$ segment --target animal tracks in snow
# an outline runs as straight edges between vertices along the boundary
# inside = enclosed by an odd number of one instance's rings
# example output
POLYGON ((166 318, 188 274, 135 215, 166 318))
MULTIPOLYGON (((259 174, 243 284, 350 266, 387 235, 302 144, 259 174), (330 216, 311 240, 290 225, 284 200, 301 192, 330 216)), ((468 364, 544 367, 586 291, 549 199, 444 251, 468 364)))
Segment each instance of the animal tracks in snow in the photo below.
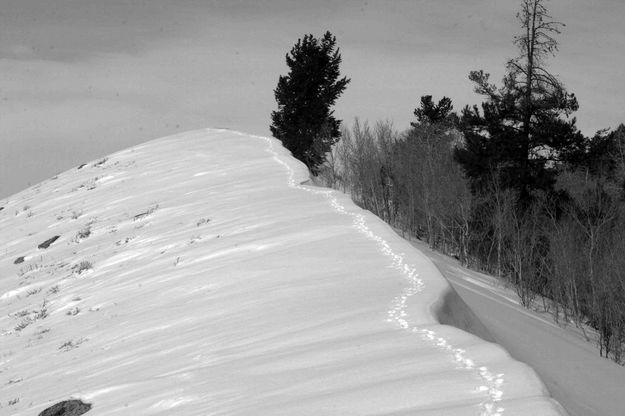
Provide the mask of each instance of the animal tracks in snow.
POLYGON ((368 226, 364 215, 347 210, 334 195, 335 190, 314 188, 298 183, 295 179, 295 173, 291 167, 279 157, 273 146, 273 139, 259 136, 254 137, 265 140, 268 144, 267 151, 272 155, 274 160, 285 168, 288 174, 287 183, 291 187, 315 194, 324 196, 335 211, 352 218, 353 226, 363 235, 377 244, 379 251, 389 259, 392 267, 401 273, 408 283, 401 293, 393 299, 387 312, 388 322, 393 324, 402 329, 418 336, 426 342, 448 354, 457 364, 458 371, 471 371, 476 373, 483 383, 475 388, 477 392, 485 396, 480 403, 480 416, 502 416, 505 410, 499 403, 503 397, 502 386, 504 382, 504 374, 495 374, 485 366, 479 366, 467 355, 465 350, 455 347, 446 339, 438 334, 432 329, 410 324, 407 309, 409 299, 423 291, 425 284, 415 267, 405 263, 403 255, 395 252, 387 241, 373 232, 368 226))

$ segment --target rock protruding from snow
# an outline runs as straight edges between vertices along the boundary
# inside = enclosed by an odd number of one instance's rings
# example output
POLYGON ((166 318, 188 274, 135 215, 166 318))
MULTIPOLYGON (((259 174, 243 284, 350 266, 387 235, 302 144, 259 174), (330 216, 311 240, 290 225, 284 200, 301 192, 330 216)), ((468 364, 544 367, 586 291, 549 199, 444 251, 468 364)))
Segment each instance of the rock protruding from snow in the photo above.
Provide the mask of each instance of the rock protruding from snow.
POLYGON ((39 414, 39 416, 78 416, 82 415, 86 413, 91 409, 92 405, 87 403, 85 403, 80 400, 66 400, 58 403, 46 409, 39 414))
POLYGON ((56 235, 58 236, 54 236, 46 240, 40 244, 38 246, 39 249, 46 249, 50 247, 55 241, 59 239, 60 236, 56 235))

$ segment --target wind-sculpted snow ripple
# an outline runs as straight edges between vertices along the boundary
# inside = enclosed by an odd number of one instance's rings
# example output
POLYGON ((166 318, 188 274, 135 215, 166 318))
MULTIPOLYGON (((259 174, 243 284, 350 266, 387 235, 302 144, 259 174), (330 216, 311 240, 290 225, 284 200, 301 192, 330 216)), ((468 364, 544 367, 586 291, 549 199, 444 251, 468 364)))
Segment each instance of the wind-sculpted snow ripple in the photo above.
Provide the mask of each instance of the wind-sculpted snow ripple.
POLYGON ((432 329, 410 324, 407 309, 409 299, 423 291, 425 284, 419 275, 415 267, 405 263, 403 255, 395 253, 388 242, 373 232, 368 226, 364 215, 349 211, 336 199, 334 190, 313 188, 297 182, 294 170, 282 159, 274 148, 275 139, 258 136, 254 136, 266 141, 268 145, 267 151, 272 155, 275 161, 286 168, 288 175, 288 186, 325 197, 336 212, 350 216, 353 222, 353 226, 362 234, 376 243, 380 252, 389 258, 393 268, 399 271, 408 282, 402 293, 393 299, 387 312, 389 322, 404 330, 416 335, 426 342, 450 355, 456 363, 459 371, 475 371, 482 380, 482 384, 476 387, 476 391, 483 394, 484 398, 480 405, 480 416, 502 416, 505 409, 499 405, 503 397, 502 386, 504 382, 503 374, 495 374, 485 366, 479 366, 475 361, 468 357, 465 350, 455 347, 447 340, 439 335, 432 329))

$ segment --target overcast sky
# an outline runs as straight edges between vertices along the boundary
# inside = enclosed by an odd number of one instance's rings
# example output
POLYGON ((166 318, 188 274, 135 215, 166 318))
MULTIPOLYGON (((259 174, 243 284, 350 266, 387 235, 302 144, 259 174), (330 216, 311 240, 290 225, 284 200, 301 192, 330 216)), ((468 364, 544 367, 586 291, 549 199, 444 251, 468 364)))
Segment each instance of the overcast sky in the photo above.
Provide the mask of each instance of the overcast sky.
MULTIPOLYGON (((292 0, 0 0, 0 199, 76 165, 144 141, 182 131, 206 127, 224 127, 268 136, 269 114, 276 106, 273 93, 279 75, 288 72, 283 58, 298 38, 309 32, 318 36, 329 30, 336 35, 343 58, 342 72, 352 80, 336 107, 336 115, 350 125, 356 116, 371 121, 390 119, 400 131, 407 128, 420 95, 450 96, 457 110, 480 101, 467 77, 470 70, 483 69, 500 81, 506 60, 518 54, 511 40, 520 30, 515 18, 521 0, 296 1, 292 0)), ((552 0, 547 3, 553 17, 567 24, 559 38, 560 50, 548 67, 579 97, 578 125, 586 135, 625 122, 625 28, 625 0, 552 0)))

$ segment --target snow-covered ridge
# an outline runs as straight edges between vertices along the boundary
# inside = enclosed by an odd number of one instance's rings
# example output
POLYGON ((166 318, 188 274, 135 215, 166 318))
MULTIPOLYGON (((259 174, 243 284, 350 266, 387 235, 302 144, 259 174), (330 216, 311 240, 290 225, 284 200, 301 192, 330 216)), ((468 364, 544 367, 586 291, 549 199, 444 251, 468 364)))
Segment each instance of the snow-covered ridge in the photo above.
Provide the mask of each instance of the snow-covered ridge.
POLYGON ((305 168, 274 140, 223 130, 201 130, 152 141, 77 168, 0 202, 1 257, 0 302, 0 414, 33 415, 60 400, 77 397, 94 405, 89 415, 167 414, 186 415, 564 415, 530 368, 511 359, 503 349, 458 329, 438 323, 432 309, 449 287, 431 261, 396 235, 388 226, 335 191, 301 185, 309 178, 305 168))

